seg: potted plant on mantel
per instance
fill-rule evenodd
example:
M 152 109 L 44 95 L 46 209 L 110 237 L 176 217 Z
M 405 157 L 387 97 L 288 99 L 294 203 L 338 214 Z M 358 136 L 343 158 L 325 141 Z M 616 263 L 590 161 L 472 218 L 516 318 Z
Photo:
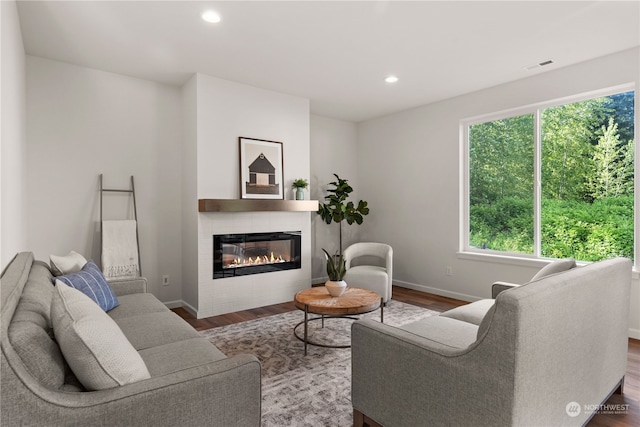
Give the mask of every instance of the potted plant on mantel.
M 302 178 L 301 178 L 294 180 L 292 183 L 292 188 L 296 190 L 295 196 L 295 200 L 304 200 L 304 191 L 308 186 L 309 185 L 307 180 Z
M 329 275 L 329 281 L 333 281 L 330 271 L 337 271 L 335 277 L 340 277 L 336 280 L 341 282 L 347 270 L 344 268 L 345 262 L 342 253 L 342 222 L 346 220 L 349 225 L 355 223 L 359 225 L 363 223 L 363 217 L 369 213 L 368 205 L 366 201 L 360 200 L 356 206 L 352 201 L 347 201 L 349 195 L 353 192 L 353 188 L 349 185 L 347 180 L 341 178 L 335 173 L 336 181 L 329 184 L 335 187 L 327 190 L 330 194 L 325 197 L 326 203 L 321 203 L 317 212 L 326 223 L 336 222 L 339 226 L 339 249 L 333 257 L 323 248 L 327 259 L 327 271 Z

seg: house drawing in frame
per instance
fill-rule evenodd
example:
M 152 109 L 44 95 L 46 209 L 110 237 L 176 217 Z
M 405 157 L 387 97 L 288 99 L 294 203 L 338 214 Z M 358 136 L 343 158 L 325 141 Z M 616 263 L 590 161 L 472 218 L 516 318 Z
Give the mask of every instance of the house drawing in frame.
M 283 180 L 283 145 L 279 142 L 240 137 L 239 139 L 240 163 L 240 186 L 241 198 L 266 199 L 284 199 Z
M 249 170 L 249 180 L 246 184 L 246 192 L 249 194 L 278 194 L 279 190 L 278 183 L 276 183 L 276 177 L 275 173 L 276 169 L 263 153 L 259 153 L 261 154 L 248 166 Z

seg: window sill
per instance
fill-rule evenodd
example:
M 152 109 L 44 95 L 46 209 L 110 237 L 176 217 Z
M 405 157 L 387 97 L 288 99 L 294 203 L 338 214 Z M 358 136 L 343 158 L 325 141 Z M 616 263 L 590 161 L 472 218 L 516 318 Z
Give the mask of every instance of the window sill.
M 547 259 L 531 258 L 498 254 L 494 253 L 480 253 L 464 251 L 458 251 L 457 254 L 458 259 L 462 259 L 485 262 L 520 266 L 541 268 L 553 261 L 553 259 Z M 632 272 L 632 279 L 636 280 L 640 279 L 640 270 L 634 265 Z M 577 262 L 578 266 L 583 266 L 588 264 L 588 262 Z
M 530 258 L 522 256 L 505 255 L 494 253 L 483 253 L 464 251 L 460 251 L 456 253 L 459 259 L 463 259 L 486 262 L 531 267 L 538 267 L 540 268 L 548 264 L 551 260 L 544 259 Z

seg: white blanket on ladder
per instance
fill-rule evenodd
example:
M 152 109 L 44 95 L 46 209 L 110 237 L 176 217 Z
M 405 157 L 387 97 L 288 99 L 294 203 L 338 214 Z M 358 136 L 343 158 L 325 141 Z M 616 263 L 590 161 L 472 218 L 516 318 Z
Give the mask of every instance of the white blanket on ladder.
M 136 232 L 136 220 L 109 220 L 102 222 L 102 267 L 104 275 L 108 279 L 130 278 L 139 276 L 139 270 L 138 247 Z

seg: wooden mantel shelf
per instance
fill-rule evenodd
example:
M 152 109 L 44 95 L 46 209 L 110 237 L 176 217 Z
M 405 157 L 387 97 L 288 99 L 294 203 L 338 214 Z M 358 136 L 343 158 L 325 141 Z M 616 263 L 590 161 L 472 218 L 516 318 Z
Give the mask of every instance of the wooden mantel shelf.
M 316 200 L 290 200 L 268 199 L 198 199 L 198 212 L 245 212 L 276 211 L 283 211 L 314 212 L 318 210 L 320 203 Z

